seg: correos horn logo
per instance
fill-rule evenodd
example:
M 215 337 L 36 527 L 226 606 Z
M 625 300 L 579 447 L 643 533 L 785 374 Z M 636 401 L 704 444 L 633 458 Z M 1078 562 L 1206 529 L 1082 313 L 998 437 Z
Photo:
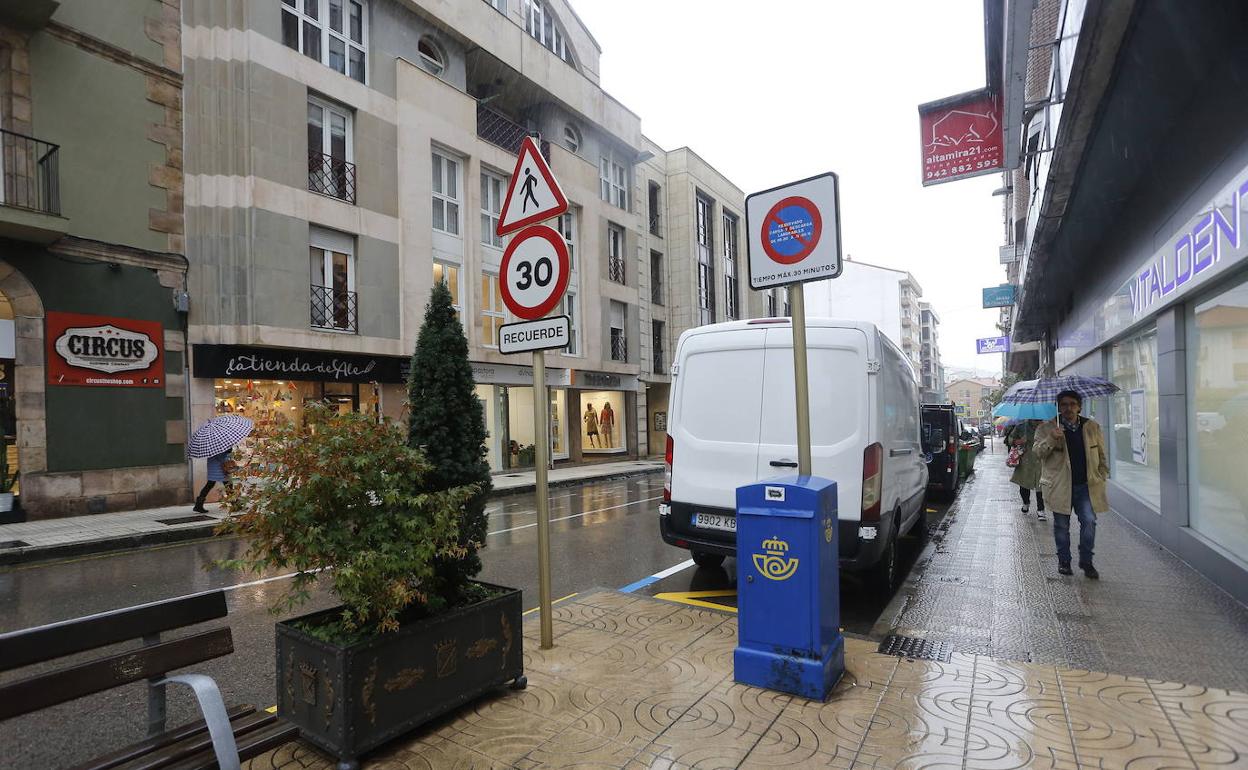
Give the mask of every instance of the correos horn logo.
M 765 577 L 772 580 L 780 581 L 787 580 L 795 574 L 799 562 L 798 558 L 788 558 L 786 555 L 790 547 L 787 542 L 775 536 L 762 542 L 763 553 L 753 553 L 753 562 L 757 570 Z

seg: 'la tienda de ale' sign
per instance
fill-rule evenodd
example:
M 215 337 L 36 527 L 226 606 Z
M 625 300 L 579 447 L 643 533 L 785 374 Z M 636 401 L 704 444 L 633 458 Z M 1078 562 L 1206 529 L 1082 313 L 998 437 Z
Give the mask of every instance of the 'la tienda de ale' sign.
M 61 312 L 48 312 L 46 316 L 47 360 L 47 380 L 49 385 L 101 387 L 164 387 L 163 330 L 159 322 Z

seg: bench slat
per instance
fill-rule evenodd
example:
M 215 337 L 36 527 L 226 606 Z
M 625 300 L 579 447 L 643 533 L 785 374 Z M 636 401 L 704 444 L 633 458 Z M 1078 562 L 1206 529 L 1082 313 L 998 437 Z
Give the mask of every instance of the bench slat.
M 182 761 L 205 753 L 215 759 L 211 738 L 206 731 L 176 743 L 165 746 L 115 769 L 118 770 L 160 770 Z M 236 743 L 241 741 L 243 736 L 271 725 L 278 720 L 277 716 L 264 711 L 254 711 L 231 722 L 231 728 L 235 736 Z
M 0 720 L 35 711 L 118 686 L 138 681 L 228 654 L 233 651 L 231 632 L 228 627 L 213 630 L 115 655 L 25 679 L 0 687 Z
M 121 610 L 116 610 L 28 629 L 0 634 L 0 672 L 156 633 L 227 616 L 227 609 L 224 590 L 215 590 L 178 599 L 161 601 Z
M 238 738 L 238 747 L 240 759 L 246 761 L 297 738 L 299 734 L 299 728 L 283 719 L 279 719 L 260 730 L 256 730 Z M 215 756 L 210 750 L 173 765 L 169 765 L 161 770 L 206 770 L 217 767 Z
M 71 770 L 112 770 L 128 762 L 156 751 L 168 745 L 202 734 L 210 745 L 210 740 L 207 736 L 207 726 L 203 720 L 197 720 L 156 736 L 131 745 L 76 766 Z M 226 710 L 231 722 L 256 712 L 255 706 L 241 705 Z

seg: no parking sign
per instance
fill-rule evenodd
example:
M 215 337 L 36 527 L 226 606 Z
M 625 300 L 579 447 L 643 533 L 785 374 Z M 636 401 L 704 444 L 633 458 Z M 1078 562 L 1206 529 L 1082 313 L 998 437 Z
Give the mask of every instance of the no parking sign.
M 838 277 L 841 272 L 841 243 L 839 217 L 838 177 L 831 172 L 753 194 L 746 198 L 746 211 L 751 289 L 757 289 Z

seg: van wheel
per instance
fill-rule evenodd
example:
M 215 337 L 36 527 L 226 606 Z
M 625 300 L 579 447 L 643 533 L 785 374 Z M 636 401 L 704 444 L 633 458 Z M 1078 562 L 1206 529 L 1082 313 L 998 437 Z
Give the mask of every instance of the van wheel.
M 692 559 L 698 567 L 709 568 L 716 568 L 722 566 L 725 559 L 725 555 L 700 552 L 692 552 Z
M 890 598 L 895 588 L 897 580 L 898 548 L 898 534 L 895 526 L 890 532 L 889 538 L 877 564 L 871 569 L 871 582 L 877 594 L 886 599 Z

